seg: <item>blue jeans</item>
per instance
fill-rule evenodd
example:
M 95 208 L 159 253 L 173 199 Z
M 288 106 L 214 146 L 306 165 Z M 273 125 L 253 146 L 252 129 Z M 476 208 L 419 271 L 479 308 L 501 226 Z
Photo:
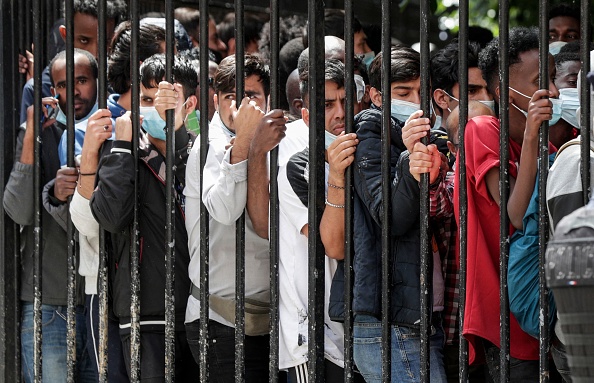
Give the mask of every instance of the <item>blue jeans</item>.
M 382 329 L 381 321 L 372 316 L 364 315 L 357 315 L 353 326 L 354 336 L 353 342 L 355 363 L 367 383 L 378 382 L 382 381 L 381 367 Z M 420 333 L 418 329 L 401 326 L 391 326 L 391 382 L 413 383 L 420 381 Z M 430 382 L 435 383 L 446 382 L 443 355 L 443 348 L 445 340 L 442 325 L 434 326 L 435 330 L 430 337 Z
M 67 355 L 67 310 L 66 306 L 42 305 L 42 378 L 44 382 L 65 382 L 67 378 L 67 367 L 66 363 Z M 76 352 L 77 368 L 75 372 L 75 382 L 97 382 L 97 376 L 93 369 L 89 356 L 86 350 L 87 346 L 86 328 L 84 308 L 77 305 L 76 314 Z M 33 302 L 22 302 L 21 351 L 22 365 L 24 380 L 28 383 L 33 381 L 34 373 L 33 355 L 34 351 L 33 316 Z

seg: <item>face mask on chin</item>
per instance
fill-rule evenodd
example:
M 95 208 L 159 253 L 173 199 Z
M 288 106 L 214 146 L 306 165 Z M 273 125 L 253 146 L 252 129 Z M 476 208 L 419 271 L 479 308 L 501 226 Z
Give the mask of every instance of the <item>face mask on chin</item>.
M 90 116 L 94 114 L 98 109 L 98 103 L 95 103 L 91 110 L 86 116 L 81 119 L 77 120 L 75 118 L 75 129 L 85 131 L 88 124 L 88 120 Z M 59 105 L 56 106 L 58 110 L 56 116 L 56 121 L 66 126 L 67 124 L 67 117 L 61 109 Z

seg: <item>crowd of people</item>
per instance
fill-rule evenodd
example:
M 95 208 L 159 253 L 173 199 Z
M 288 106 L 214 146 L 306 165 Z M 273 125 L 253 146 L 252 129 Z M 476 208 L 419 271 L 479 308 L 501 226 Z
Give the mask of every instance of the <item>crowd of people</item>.
M 390 264 L 391 381 L 416 383 L 420 378 L 421 276 L 420 175 L 429 173 L 432 284 L 429 349 L 431 382 L 458 382 L 459 329 L 458 180 L 456 161 L 459 148 L 460 93 L 457 38 L 432 53 L 430 61 L 431 113 L 427 117 L 420 108 L 422 69 L 418 51 L 396 42 L 389 52 L 381 52 L 377 28 L 353 24 L 355 57 L 345 57 L 344 14 L 341 10 L 326 10 L 324 46 L 324 99 L 310 100 L 306 18 L 295 16 L 280 19 L 280 109 L 269 109 L 271 88 L 269 24 L 255 16 L 246 17 L 244 73 L 236 73 L 234 14 L 229 14 L 218 24 L 191 8 L 176 8 L 173 83 L 166 81 L 164 15 L 150 13 L 140 21 L 137 50 L 139 63 L 131 62 L 132 31 L 123 0 L 107 1 L 109 99 L 106 108 L 97 108 L 97 0 L 74 0 L 74 100 L 67 100 L 66 51 L 58 52 L 43 72 L 42 84 L 32 84 L 32 53 L 19 57 L 20 71 L 30 79 L 24 86 L 14 165 L 4 192 L 4 210 L 21 228 L 21 347 L 23 380 L 33 382 L 34 312 L 35 193 L 41 193 L 42 321 L 42 378 L 48 382 L 66 381 L 67 223 L 70 218 L 77 230 L 76 382 L 97 382 L 99 367 L 99 230 L 105 230 L 108 276 L 108 381 L 131 381 L 132 260 L 139 257 L 140 373 L 142 382 L 165 381 L 165 295 L 167 246 L 174 246 L 175 380 L 183 382 L 199 381 L 200 321 L 208 320 L 208 367 L 211 382 L 234 382 L 236 221 L 245 213 L 245 381 L 269 382 L 270 231 L 279 232 L 279 375 L 282 382 L 308 382 L 308 306 L 309 166 L 309 135 L 314 129 L 325 130 L 324 172 L 325 204 L 318 229 L 325 252 L 324 373 L 326 382 L 344 381 L 344 272 L 346 168 L 354 168 L 354 227 L 353 344 L 356 382 L 382 382 L 382 234 L 383 230 L 382 117 L 383 97 L 390 97 Z M 510 382 L 539 381 L 538 178 L 538 138 L 543 121 L 550 124 L 550 168 L 546 196 L 551 227 L 583 204 L 580 170 L 580 105 L 593 100 L 579 100 L 580 46 L 579 12 L 563 4 L 550 10 L 549 89 L 539 89 L 539 33 L 536 28 L 520 27 L 509 30 L 509 63 L 509 196 L 506 210 L 511 224 L 508 295 L 510 303 Z M 468 213 L 466 293 L 463 335 L 469 342 L 470 381 L 498 382 L 500 370 L 499 306 L 500 102 L 499 38 L 468 42 L 468 121 L 464 135 Z M 561 328 L 556 325 L 555 300 L 550 298 L 552 381 L 572 382 Z M 209 211 L 208 318 L 201 318 L 201 204 Z M 34 86 L 42 86 L 41 190 L 34 190 Z M 174 155 L 174 243 L 168 244 L 166 236 L 166 155 Z M 270 227 L 269 152 L 278 147 L 279 227 Z M 345 61 L 354 61 L 354 116 L 345 112 Z M 68 166 L 67 104 L 74 103 L 75 166 Z M 140 141 L 133 141 L 132 89 L 140 87 Z M 167 110 L 174 110 L 174 153 L 166 153 L 166 115 Z M 208 89 L 208 126 L 200 126 L 201 86 Z M 316 126 L 310 115 L 310 105 L 324 106 L 324 126 Z M 208 47 L 200 47 L 200 22 L 208 22 Z M 208 153 L 201 153 L 199 134 L 208 129 Z M 244 98 L 236 99 L 236 78 L 244 78 Z M 209 63 L 199 63 L 199 49 L 208 49 Z M 200 69 L 208 68 L 208 84 L 200 84 Z M 389 93 L 382 93 L 382 76 L 389 76 Z M 353 120 L 355 133 L 345 133 L 346 120 Z M 137 64 L 140 78 L 131 78 L 131 68 Z M 382 71 L 384 59 L 390 62 L 389 74 Z M 60 25 L 58 32 L 64 39 L 67 29 Z M 132 153 L 138 147 L 138 164 Z

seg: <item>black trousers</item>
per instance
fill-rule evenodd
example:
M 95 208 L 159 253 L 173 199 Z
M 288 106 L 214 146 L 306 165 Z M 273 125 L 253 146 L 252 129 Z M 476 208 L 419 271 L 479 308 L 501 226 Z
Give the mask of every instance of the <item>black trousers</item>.
M 214 383 L 231 383 L 235 382 L 235 329 L 221 324 L 210 319 L 208 328 L 209 338 L 208 366 L 209 370 L 209 382 Z M 269 335 L 264 336 L 245 336 L 245 382 L 250 383 L 269 383 Z M 199 320 L 190 323 L 186 323 L 186 331 L 188 343 L 195 360 L 198 363 L 200 354 L 199 345 Z
M 165 336 L 164 331 L 142 331 L 141 327 L 140 340 L 140 366 L 141 382 L 146 383 L 165 382 Z M 180 382 L 189 382 L 196 381 L 199 372 L 197 363 L 193 359 L 184 331 L 176 331 L 175 336 L 175 381 Z M 130 350 L 131 339 L 129 331 L 120 333 L 126 367 L 129 376 L 130 376 L 131 348 Z

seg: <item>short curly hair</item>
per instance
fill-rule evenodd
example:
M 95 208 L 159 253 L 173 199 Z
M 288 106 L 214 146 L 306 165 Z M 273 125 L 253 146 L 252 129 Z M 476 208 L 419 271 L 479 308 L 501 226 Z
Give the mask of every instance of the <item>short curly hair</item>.
M 510 68 L 514 65 L 521 62 L 520 55 L 525 52 L 539 49 L 539 33 L 538 28 L 534 27 L 529 28 L 523 27 L 517 27 L 511 29 L 509 33 L 509 46 L 507 47 L 509 58 L 508 64 Z M 496 94 L 495 90 L 499 84 L 498 73 L 499 75 L 499 38 L 495 38 L 479 53 L 479 67 L 486 82 L 488 90 L 492 94 Z

